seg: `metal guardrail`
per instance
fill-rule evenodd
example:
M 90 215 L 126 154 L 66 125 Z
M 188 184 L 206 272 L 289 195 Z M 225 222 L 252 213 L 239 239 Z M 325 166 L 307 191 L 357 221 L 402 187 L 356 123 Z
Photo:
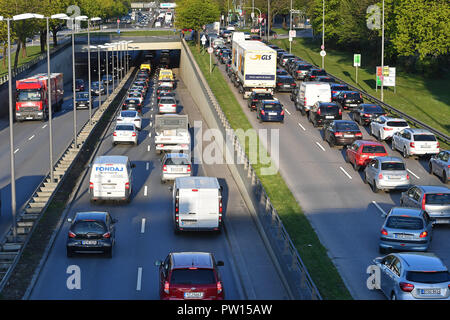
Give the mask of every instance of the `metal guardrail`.
M 182 44 L 187 53 L 191 63 L 195 66 L 194 70 L 210 107 L 223 135 L 232 141 L 234 150 L 228 150 L 237 160 L 235 165 L 256 210 L 257 217 L 264 229 L 266 235 L 281 267 L 284 275 L 287 279 L 291 291 L 296 298 L 308 300 L 322 300 L 320 293 L 313 281 L 306 268 L 282 221 L 272 203 L 248 158 L 235 133 L 228 121 L 223 111 L 206 81 L 190 51 L 184 39 L 182 39 Z

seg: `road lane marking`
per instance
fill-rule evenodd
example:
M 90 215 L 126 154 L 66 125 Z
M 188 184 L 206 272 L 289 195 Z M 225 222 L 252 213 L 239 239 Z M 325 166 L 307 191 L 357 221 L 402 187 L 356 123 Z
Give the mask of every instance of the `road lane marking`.
M 291 115 L 291 113 L 287 110 L 289 109 L 284 108 L 284 110 L 288 113 L 286 114 Z
M 46 123 L 43 127 L 42 125 L 42 129 L 46 128 L 47 126 L 47 125 Z
M 19 150 L 19 148 L 17 148 L 14 152 L 14 154 L 18 152 Z
M 352 177 L 347 173 L 343 167 L 340 167 L 340 170 L 343 171 L 346 176 L 350 179 L 352 179 Z
M 146 170 L 149 170 L 149 163 L 147 161 L 146 166 Z
M 148 190 L 146 185 L 144 188 L 144 196 L 147 196 L 147 192 Z
M 321 144 L 319 142 L 315 142 L 324 152 L 325 150 L 323 146 L 321 146 Z
M 32 135 L 32 136 L 28 138 L 29 141 L 33 139 L 35 136 L 36 135 Z
M 145 231 L 145 227 L 146 219 L 144 218 L 142 218 L 141 229 L 141 233 L 144 233 Z
M 420 177 L 413 173 L 411 170 L 408 169 L 406 170 L 418 179 L 420 179 Z
M 150 131 L 149 136 L 151 139 L 151 135 L 152 135 Z
M 147 151 L 150 151 L 150 145 L 148 145 Z
M 139 267 L 138 269 L 137 280 L 137 284 L 136 289 L 137 291 L 141 291 L 142 274 L 142 267 Z
M 371 202 L 379 209 L 377 210 L 380 210 L 381 211 L 383 215 L 387 215 L 385 211 L 374 201 Z
M 298 124 L 305 132 L 306 130 L 299 122 Z

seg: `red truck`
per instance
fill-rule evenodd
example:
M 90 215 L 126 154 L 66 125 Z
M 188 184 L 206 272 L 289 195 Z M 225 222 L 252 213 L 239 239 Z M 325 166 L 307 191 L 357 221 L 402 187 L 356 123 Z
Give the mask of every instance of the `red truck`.
M 16 102 L 15 117 L 17 121 L 39 119 L 45 121 L 48 119 L 49 112 L 48 99 L 48 78 L 47 74 L 41 73 L 27 78 L 16 81 Z M 51 87 L 51 95 L 52 111 L 60 111 L 63 103 L 64 90 L 63 73 L 53 73 L 50 75 Z

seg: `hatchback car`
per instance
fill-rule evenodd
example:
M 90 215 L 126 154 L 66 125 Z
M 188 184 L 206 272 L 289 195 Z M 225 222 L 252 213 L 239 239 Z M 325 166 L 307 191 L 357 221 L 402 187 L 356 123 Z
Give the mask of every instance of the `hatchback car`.
M 409 251 L 427 251 L 430 245 L 432 237 L 432 221 L 426 212 L 422 209 L 414 208 L 394 207 L 388 213 L 380 231 L 379 252 L 383 253 L 394 250 Z
M 392 138 L 392 149 L 397 150 L 402 154 L 404 158 L 408 158 L 410 156 L 421 156 L 434 155 L 440 153 L 440 145 L 436 138 L 434 134 L 429 131 L 425 129 L 407 128 L 395 133 Z
M 76 92 L 76 102 L 75 100 L 76 105 L 76 109 L 88 109 L 89 107 L 90 102 L 89 101 L 89 92 L 86 91 Z
M 166 91 L 170 92 L 174 89 L 173 87 L 173 83 L 169 81 L 161 81 L 163 82 L 159 82 L 157 88 L 157 94 L 158 94 L 162 91 Z
M 327 74 L 325 70 L 324 69 L 312 68 L 305 74 L 304 81 L 315 81 L 317 76 L 327 76 Z
M 224 286 L 218 268 L 224 265 L 223 261 L 216 261 L 212 253 L 202 252 L 178 252 L 169 254 L 164 261 L 156 261 L 154 265 L 159 266 L 159 294 L 161 300 L 223 300 L 225 297 Z
M 300 62 L 295 65 L 295 66 L 291 68 L 292 72 L 291 73 L 293 77 L 297 80 L 304 80 L 304 79 L 306 75 L 313 67 L 312 65 L 304 63 L 300 63 Z
M 142 128 L 142 119 L 137 111 L 130 110 L 126 110 L 124 111 L 120 111 L 120 112 L 116 120 L 118 122 L 116 123 L 127 124 L 134 124 L 137 130 L 141 130 Z
M 335 120 L 342 120 L 342 111 L 335 102 L 323 102 L 317 101 L 311 108 L 308 114 L 308 120 L 312 123 L 314 127 L 321 125 L 326 122 L 329 122 Z
M 415 185 L 410 187 L 407 191 L 403 192 L 400 199 L 401 206 L 420 208 L 428 213 L 435 224 L 450 224 L 450 190 L 447 186 Z
M 362 139 L 362 133 L 359 128 L 357 124 L 353 121 L 349 120 L 334 120 L 334 121 L 324 124 L 323 135 L 323 139 L 332 147 L 337 146 L 335 145 L 346 146 L 352 144 L 355 140 Z
M 346 110 L 352 108 L 350 109 L 356 108 L 361 104 L 364 102 L 362 96 L 359 92 L 355 91 L 342 91 L 336 96 L 335 100 L 342 109 Z
M 167 153 L 162 160 L 161 182 L 163 183 L 169 180 L 174 180 L 178 177 L 191 176 L 192 174 L 192 166 L 189 154 L 181 153 Z
M 381 106 L 373 104 L 367 104 L 363 103 L 365 104 L 360 104 L 357 108 L 352 110 L 353 115 L 353 119 L 361 125 L 365 126 L 370 124 L 371 120 L 377 118 L 381 116 L 386 116 L 387 114 L 386 112 Z
M 338 96 L 341 91 L 348 91 L 349 89 L 347 85 L 343 84 L 334 83 L 330 83 L 331 91 L 332 102 L 333 100 L 334 102 L 337 96 Z
M 266 121 L 275 122 L 279 122 L 284 123 L 284 110 L 282 104 L 277 100 L 262 100 L 257 103 L 257 117 L 260 123 Z
M 376 193 L 380 190 L 407 190 L 410 186 L 410 178 L 405 165 L 401 159 L 396 157 L 385 156 L 383 157 L 376 157 L 369 162 L 365 168 L 364 173 L 364 182 L 369 184 L 372 188 L 372 191 Z
M 103 253 L 111 259 L 113 247 L 115 244 L 115 224 L 117 220 L 113 219 L 108 212 L 79 212 L 75 214 L 74 220 L 68 218 L 68 222 L 71 223 L 66 244 L 67 257 L 71 257 L 76 253 L 81 253 L 85 252 L 92 253 Z
M 284 76 L 279 75 L 277 77 L 275 90 L 279 92 L 292 92 L 293 90 L 296 86 L 297 85 L 294 79 L 294 78 L 289 75 L 282 75 Z
M 395 300 L 420 300 L 418 299 L 429 300 L 433 299 L 440 300 L 450 300 L 450 274 L 447 267 L 443 263 L 435 254 L 426 252 L 406 252 L 404 253 L 393 253 L 383 257 L 375 258 L 373 261 L 380 271 L 379 288 L 388 299 Z
M 448 183 L 450 175 L 450 151 L 448 150 L 443 150 L 438 154 L 436 155 L 431 157 L 428 164 L 430 174 L 435 174 L 440 177 L 440 178 L 443 183 Z
M 272 94 L 268 92 L 264 92 L 252 91 L 252 92 L 248 100 L 247 99 L 248 107 L 252 111 L 253 111 L 257 109 L 257 103 L 262 100 L 273 100 L 274 98 Z
M 357 140 L 350 145 L 346 150 L 345 154 L 345 158 L 346 162 L 351 163 L 356 171 L 360 170 L 361 168 L 366 166 L 372 158 L 379 157 L 389 156 L 383 144 L 379 142 L 366 140 Z
M 130 98 L 130 97 L 125 99 L 122 105 L 122 110 L 134 110 L 140 112 L 138 113 L 142 113 L 142 104 L 140 98 Z
M 370 123 L 370 133 L 379 140 L 382 141 L 386 140 L 391 139 L 393 135 L 397 132 L 401 131 L 406 128 L 410 128 L 408 124 L 404 119 L 398 118 L 394 118 L 385 116 L 381 116 L 373 120 Z
M 117 123 L 114 130 L 113 135 L 113 145 L 115 145 L 119 143 L 131 143 L 135 145 L 139 144 L 138 143 L 137 130 L 134 124 L 123 124 Z
M 161 113 L 176 113 L 177 111 L 177 103 L 175 98 L 171 97 L 161 97 L 158 102 L 158 108 L 159 108 L 158 112 Z
M 140 100 L 141 106 L 144 100 L 144 97 L 142 93 L 138 91 L 129 91 L 128 93 L 128 97 L 131 98 L 136 98 Z

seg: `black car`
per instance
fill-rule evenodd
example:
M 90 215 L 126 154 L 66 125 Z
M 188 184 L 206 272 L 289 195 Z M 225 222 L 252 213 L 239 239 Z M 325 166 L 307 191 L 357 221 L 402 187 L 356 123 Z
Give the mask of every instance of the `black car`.
M 76 253 L 80 252 L 103 253 L 110 258 L 112 257 L 112 251 L 115 244 L 115 228 L 114 226 L 117 220 L 113 219 L 108 212 L 78 212 L 73 220 L 67 220 L 71 223 L 66 244 L 67 257 L 71 257 Z
M 313 67 L 312 65 L 304 63 L 299 61 L 291 68 L 291 75 L 297 80 L 304 80 L 304 79 L 306 75 Z
M 230 59 L 228 59 L 225 64 L 225 70 L 229 77 L 230 77 L 230 73 L 232 72 L 231 64 L 232 60 Z
M 337 96 L 338 96 L 341 91 L 347 91 L 349 90 L 348 86 L 344 84 L 334 83 L 330 83 L 331 91 L 332 102 L 333 101 L 335 101 Z
M 85 85 L 85 81 L 82 79 L 76 79 L 75 82 L 75 91 L 77 92 L 81 91 L 85 91 L 86 90 Z
M 170 62 L 170 51 L 168 50 L 161 50 L 161 53 L 159 61 L 160 67 L 165 68 L 169 68 Z
M 276 71 L 276 79 L 278 79 L 278 76 L 285 76 L 289 75 L 287 71 L 281 68 L 278 68 Z
M 358 105 L 363 103 L 363 99 L 361 94 L 359 92 L 355 91 L 341 91 L 339 95 L 338 94 L 335 100 L 342 109 L 345 110 L 352 108 L 352 109 L 358 107 Z
M 325 70 L 323 69 L 311 68 L 307 73 L 304 78 L 305 81 L 315 81 L 315 78 L 318 76 L 327 76 L 327 74 Z
M 260 123 L 268 121 L 273 122 L 279 122 L 284 123 L 284 109 L 280 102 L 276 99 L 272 100 L 261 100 L 257 102 L 257 118 Z
M 386 111 L 380 106 L 375 104 L 360 104 L 357 108 L 352 111 L 353 115 L 353 120 L 357 121 L 358 123 L 362 125 L 366 125 L 370 124 L 371 120 L 374 119 L 378 118 L 379 116 L 383 116 L 387 115 Z
M 336 120 L 324 124 L 323 133 L 323 139 L 328 142 L 331 148 L 337 145 L 346 146 L 352 144 L 355 140 L 362 139 L 362 133 L 359 128 L 357 124 L 353 121 L 349 120 Z
M 286 75 L 282 76 L 277 76 L 276 86 L 275 90 L 279 92 L 292 92 L 293 90 L 296 86 L 297 85 L 294 79 L 294 78 L 289 75 Z
M 261 37 L 258 35 L 251 35 L 250 40 L 255 41 L 262 41 Z
M 76 99 L 75 101 L 76 105 L 76 109 L 88 109 L 89 107 L 89 92 L 87 91 L 83 91 L 81 92 L 77 92 L 76 95 Z
M 321 82 L 334 83 L 335 81 L 332 77 L 328 76 L 318 76 L 314 78 L 314 81 Z
M 123 102 L 122 109 L 123 110 L 134 110 L 139 112 L 140 114 L 142 111 L 142 107 L 140 99 L 136 98 L 128 98 Z
M 342 111 L 336 103 L 332 102 L 316 102 L 311 108 L 308 114 L 309 121 L 316 127 L 325 123 L 330 122 L 334 120 L 342 120 Z
M 257 109 L 257 103 L 262 100 L 273 100 L 273 96 L 271 93 L 267 92 L 255 92 L 253 91 L 250 96 L 248 100 L 248 107 L 253 111 Z
M 220 56 L 219 61 L 223 64 L 231 58 L 231 52 L 232 51 L 229 50 L 221 52 Z

